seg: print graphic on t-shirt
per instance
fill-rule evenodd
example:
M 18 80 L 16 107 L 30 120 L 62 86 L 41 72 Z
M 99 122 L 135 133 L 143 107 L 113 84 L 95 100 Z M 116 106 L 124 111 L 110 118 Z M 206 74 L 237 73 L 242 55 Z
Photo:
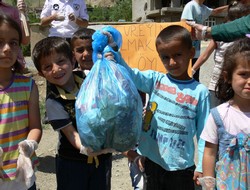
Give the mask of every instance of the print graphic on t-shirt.
M 78 11 L 80 7 L 80 5 L 78 4 L 73 4 L 73 6 L 74 10 Z
M 151 102 L 149 108 L 147 108 L 143 124 L 143 129 L 146 133 L 150 128 L 150 124 L 153 116 L 157 108 L 157 103 L 155 102 Z
M 59 10 L 59 5 L 58 4 L 54 4 L 53 7 L 54 10 Z

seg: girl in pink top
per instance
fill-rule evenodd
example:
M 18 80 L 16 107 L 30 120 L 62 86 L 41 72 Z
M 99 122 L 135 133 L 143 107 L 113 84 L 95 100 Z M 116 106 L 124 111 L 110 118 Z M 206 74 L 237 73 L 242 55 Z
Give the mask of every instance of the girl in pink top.
M 235 41 L 233 45 L 227 48 L 224 58 L 224 63 L 215 91 L 217 97 L 224 103 L 212 109 L 200 138 L 206 141 L 203 159 L 203 177 L 200 182 L 207 188 L 204 189 L 212 189 L 216 186 L 217 189 L 248 189 L 250 182 L 250 129 L 249 125 L 250 121 L 250 38 L 246 37 L 245 38 Z

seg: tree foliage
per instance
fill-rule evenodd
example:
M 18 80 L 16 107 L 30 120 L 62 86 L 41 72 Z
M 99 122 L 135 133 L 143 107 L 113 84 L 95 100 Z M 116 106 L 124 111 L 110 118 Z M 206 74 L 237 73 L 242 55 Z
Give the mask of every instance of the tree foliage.
M 90 22 L 109 22 L 121 20 L 130 21 L 132 20 L 132 0 L 116 0 L 114 5 L 110 7 L 99 7 L 101 6 L 93 7 L 89 7 L 89 12 Z

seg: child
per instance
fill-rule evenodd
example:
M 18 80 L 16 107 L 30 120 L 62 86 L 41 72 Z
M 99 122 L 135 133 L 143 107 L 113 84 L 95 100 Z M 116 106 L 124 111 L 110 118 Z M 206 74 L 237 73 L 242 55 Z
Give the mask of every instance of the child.
M 183 21 L 194 21 L 198 24 L 203 24 L 207 18 L 211 15 L 216 15 L 226 11 L 228 6 L 222 6 L 214 9 L 210 8 L 203 4 L 205 0 L 190 0 L 185 6 L 182 12 L 181 19 Z M 197 40 L 193 40 L 193 46 L 195 47 L 196 51 L 194 58 L 192 60 L 192 65 L 195 63 L 198 58 L 200 54 L 200 49 L 201 41 Z M 198 82 L 199 80 L 199 69 L 197 69 L 197 71 L 193 76 Z
M 57 190 L 78 190 L 82 189 L 91 190 L 104 190 L 109 189 L 108 185 L 110 177 L 105 175 L 107 175 L 107 171 L 110 171 L 111 165 L 110 158 L 112 154 L 102 154 L 102 151 L 93 153 L 91 149 L 82 145 L 77 131 L 75 113 L 74 109 L 76 96 L 83 81 L 84 76 L 82 71 L 73 71 L 74 59 L 69 43 L 65 40 L 59 37 L 48 37 L 38 42 L 33 49 L 33 61 L 40 75 L 46 78 L 48 85 L 48 89 L 46 101 L 46 110 L 48 119 L 54 130 L 59 131 L 59 140 L 58 153 L 56 157 L 56 166 Z
M 250 120 L 250 38 L 244 38 L 234 42 L 232 46 L 228 47 L 224 56 L 224 64 L 216 88 L 216 95 L 221 101 L 226 102 L 212 109 L 200 138 L 206 140 L 203 161 L 203 175 L 209 179 L 207 176 L 214 177 L 216 178 L 216 185 L 217 189 L 249 189 L 250 178 L 249 145 L 249 139 L 250 130 L 249 126 Z
M 21 13 L 26 13 L 27 9 L 27 6 L 24 1 L 17 1 L 17 7 L 12 6 L 6 3 L 2 2 L 2 0 L 0 0 L 0 12 L 4 12 L 3 13 L 8 15 L 14 19 L 20 26 L 22 30 L 22 39 L 21 44 L 24 45 L 28 45 L 30 42 L 30 35 L 26 35 L 25 30 L 25 26 L 27 26 L 29 31 L 29 25 L 26 18 L 25 20 L 19 17 Z M 21 64 L 24 68 L 26 63 L 25 61 L 21 47 L 20 47 L 18 56 L 18 60 L 20 64 Z
M 186 189 L 184 190 L 194 189 L 194 183 L 193 178 L 196 179 L 201 171 L 201 157 L 199 156 L 199 164 L 194 175 L 195 166 L 194 161 L 194 137 L 196 134 L 198 141 L 207 117 L 209 113 L 209 93 L 206 87 L 195 80 L 189 77 L 188 72 L 189 61 L 194 55 L 195 51 L 192 45 L 192 41 L 189 31 L 182 26 L 172 25 L 162 30 L 156 38 L 156 49 L 168 73 L 165 74 L 150 70 L 141 72 L 137 69 L 132 70 L 123 60 L 118 60 L 129 72 L 137 88 L 141 91 L 149 94 L 149 101 L 145 118 L 143 129 L 138 148 L 141 154 L 146 157 L 145 162 L 145 171 L 147 178 L 147 190 L 174 189 Z M 204 146 L 202 140 L 199 145 L 199 151 L 202 155 Z M 138 162 L 141 163 L 145 157 L 139 157 Z M 112 39 L 108 42 L 112 43 Z
M 94 29 L 88 28 L 81 28 L 74 33 L 71 39 L 71 47 L 72 51 L 77 63 L 78 63 L 78 70 L 82 70 L 83 71 L 86 76 L 91 69 L 93 65 L 92 55 L 93 51 L 92 46 L 92 36 L 95 31 Z M 106 171 L 106 180 L 107 189 L 111 189 L 111 182 L 112 162 L 112 154 L 108 154 L 107 156 L 106 163 L 107 164 Z
M 22 32 L 19 25 L 10 17 L 1 13 L 0 16 L 0 95 L 1 99 L 0 108 L 0 117 L 1 115 L 0 125 L 0 188 L 6 190 L 21 189 L 19 190 L 25 189 L 36 190 L 34 171 L 38 163 L 38 159 L 34 152 L 37 147 L 42 135 L 42 130 L 40 120 L 38 89 L 31 77 L 22 76 L 21 72 L 23 67 L 17 60 L 18 53 L 22 39 Z
M 139 169 L 140 167 L 138 162 L 137 164 L 137 160 L 140 158 L 141 154 L 139 154 L 139 150 L 137 150 L 138 146 L 137 144 L 133 149 L 123 152 L 122 154 L 128 158 L 128 165 L 130 173 L 131 183 L 132 181 L 132 186 L 134 189 L 135 190 L 144 190 L 145 188 L 146 179 L 144 173 L 144 172 Z M 146 94 L 140 91 L 138 91 L 140 95 L 143 105 L 143 107 L 146 107 Z M 142 114 L 144 115 L 144 110 Z
M 92 36 L 95 31 L 95 30 L 88 28 L 83 28 L 81 29 L 80 29 L 74 33 L 71 39 L 71 48 L 73 52 L 75 58 L 78 64 L 78 69 L 84 71 L 84 72 L 89 71 L 92 67 L 93 66 L 92 55 L 93 51 L 92 46 Z
M 208 88 L 209 88 L 211 97 L 211 108 L 218 106 L 220 102 L 215 96 L 215 86 L 220 75 L 223 62 L 223 56 L 227 47 L 231 46 L 233 42 L 217 42 L 213 40 L 211 40 L 208 46 L 195 63 L 192 68 L 193 72 L 193 73 L 203 65 L 215 49 L 214 56 L 214 62 L 215 62 L 212 74 Z M 250 8 L 250 7 L 239 2 L 235 1 L 229 5 L 227 18 L 228 22 L 249 14 Z

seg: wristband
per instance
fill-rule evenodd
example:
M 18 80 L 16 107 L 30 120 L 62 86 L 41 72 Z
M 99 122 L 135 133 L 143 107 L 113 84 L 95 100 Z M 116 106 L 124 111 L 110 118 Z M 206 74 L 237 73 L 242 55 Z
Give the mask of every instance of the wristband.
M 203 26 L 202 29 L 201 37 L 203 40 L 207 40 L 206 37 L 208 26 Z

